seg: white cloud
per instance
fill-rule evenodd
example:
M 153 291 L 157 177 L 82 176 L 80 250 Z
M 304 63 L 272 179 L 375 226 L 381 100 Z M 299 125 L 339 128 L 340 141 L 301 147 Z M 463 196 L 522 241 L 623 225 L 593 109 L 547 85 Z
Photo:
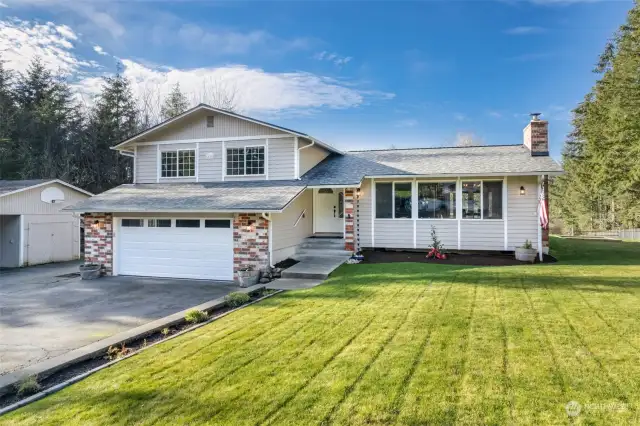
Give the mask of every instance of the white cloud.
M 345 65 L 350 62 L 353 58 L 350 56 L 342 56 L 335 53 L 330 53 L 326 51 L 316 53 L 312 58 L 321 61 L 325 61 L 332 62 L 335 66 L 341 67 Z
M 74 73 L 81 67 L 92 66 L 88 62 L 78 59 L 74 54 L 72 40 L 77 40 L 77 35 L 67 26 L 56 26 L 50 22 L 43 24 L 25 21 L 14 18 L 0 22 L 0 51 L 6 67 L 18 71 L 25 71 L 33 58 L 39 56 L 47 68 L 67 74 Z
M 8 8 L 8 5 L 0 1 L 0 8 Z
M 307 113 L 320 108 L 348 108 L 355 107 L 374 99 L 389 99 L 394 94 L 356 89 L 333 79 L 305 72 L 271 73 L 258 68 L 252 68 L 242 65 L 233 65 L 210 68 L 180 69 L 169 69 L 165 67 L 152 67 L 130 60 L 122 60 L 124 67 L 123 74 L 133 82 L 134 90 L 138 96 L 151 89 L 164 97 L 175 83 L 180 83 L 181 88 L 193 102 L 206 102 L 207 92 L 214 86 L 223 84 L 225 90 L 234 92 L 239 109 L 245 112 L 280 113 L 284 112 Z M 88 94 L 98 93 L 102 79 L 91 77 L 79 81 L 76 87 Z
M 93 48 L 94 51 L 100 55 L 108 55 L 108 53 L 104 51 L 104 50 L 101 46 L 97 45 L 94 45 Z
M 401 119 L 403 120 L 399 120 L 394 123 L 394 127 L 403 128 L 408 128 L 417 126 L 419 124 L 418 120 L 414 119 Z
M 537 26 L 520 26 L 516 27 L 510 28 L 504 31 L 506 34 L 513 35 L 525 35 L 540 34 L 546 32 L 545 28 Z

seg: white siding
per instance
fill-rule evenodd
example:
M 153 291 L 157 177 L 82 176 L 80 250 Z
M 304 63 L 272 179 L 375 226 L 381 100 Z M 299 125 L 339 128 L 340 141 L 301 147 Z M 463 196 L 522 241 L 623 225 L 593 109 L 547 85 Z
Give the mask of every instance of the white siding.
M 372 236 L 372 202 L 373 200 L 371 192 L 373 188 L 371 184 L 371 179 L 364 179 L 360 189 L 360 194 L 357 203 L 356 232 L 359 239 L 358 247 L 373 247 Z
M 0 197 L 0 214 L 5 215 L 36 214 L 59 214 L 63 208 L 88 198 L 88 195 L 79 192 L 59 183 L 54 183 L 45 185 L 2 197 Z M 59 203 L 46 203 L 41 200 L 41 192 L 45 189 L 50 187 L 55 187 L 61 190 L 64 195 L 64 201 Z M 70 212 L 65 214 L 71 215 Z
M 329 155 L 329 151 L 317 145 L 314 145 L 308 148 L 305 148 L 299 151 L 299 160 L 300 164 L 299 169 L 300 176 L 302 176 Z M 310 145 L 310 143 L 303 144 L 300 138 L 300 146 Z
M 433 220 L 421 219 L 416 221 L 416 234 L 417 248 L 422 249 L 426 249 L 432 245 L 431 230 L 431 226 L 435 227 L 438 239 L 441 241 L 445 249 L 452 250 L 457 249 L 458 241 L 458 220 Z
M 282 134 L 283 131 L 241 119 L 221 114 L 214 113 L 206 111 L 201 111 L 153 132 L 149 133 L 140 141 L 164 141 L 196 139 L 230 137 L 228 138 L 238 137 L 272 135 Z M 207 127 L 207 116 L 214 115 L 214 127 Z
M 461 220 L 461 235 L 460 237 L 462 250 L 504 250 L 504 220 Z
M 288 180 L 295 179 L 295 147 L 294 138 L 285 138 L 281 139 L 269 139 L 269 180 Z
M 508 177 L 508 250 L 515 250 L 515 248 L 524 244 L 525 240 L 530 240 L 534 247 L 537 247 L 538 218 L 537 180 L 537 176 L 528 176 L 524 177 Z M 522 185 L 525 189 L 525 195 L 520 195 L 520 188 Z
M 413 220 L 409 219 L 375 219 L 375 227 L 374 231 L 375 235 L 375 247 L 392 248 L 413 248 L 414 235 L 413 230 Z
M 312 216 L 313 204 L 313 190 L 304 190 L 306 191 L 302 194 L 281 213 L 277 214 L 273 214 L 272 225 L 272 238 L 273 264 L 295 253 L 295 248 L 306 238 L 312 235 L 313 231 L 313 220 Z M 300 215 L 306 209 L 305 217 L 301 219 L 297 226 L 294 225 Z
M 436 220 L 416 219 L 415 224 L 416 249 L 426 249 L 431 243 L 431 225 L 435 226 L 439 238 L 447 249 L 454 250 L 458 249 L 458 223 L 460 223 L 460 250 L 492 250 L 501 251 L 505 249 L 505 220 Z M 395 248 L 410 249 L 414 247 L 413 220 L 401 219 L 374 219 L 372 223 L 373 198 L 371 180 L 365 179 L 361 188 L 358 204 L 357 230 L 360 247 Z M 537 176 L 526 176 L 524 177 L 508 177 L 507 200 L 508 250 L 513 250 L 528 238 L 536 247 L 538 230 L 537 207 Z M 520 195 L 520 186 L 525 186 L 526 194 Z M 372 243 L 372 234 L 376 237 Z
M 221 142 L 201 142 L 199 145 L 198 168 L 199 178 L 199 182 L 213 182 L 222 180 L 223 156 Z
M 157 168 L 158 164 L 157 155 L 157 146 L 153 145 L 139 145 L 136 150 L 136 165 L 135 169 L 136 173 L 136 183 L 156 183 L 157 177 Z

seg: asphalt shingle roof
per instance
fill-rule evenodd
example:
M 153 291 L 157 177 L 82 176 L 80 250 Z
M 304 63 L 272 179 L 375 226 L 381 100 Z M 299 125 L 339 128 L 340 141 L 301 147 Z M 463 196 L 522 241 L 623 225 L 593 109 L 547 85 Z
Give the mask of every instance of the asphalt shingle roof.
M 32 179 L 30 180 L 0 180 L 0 196 L 11 192 L 27 188 L 33 186 L 54 180 L 52 179 Z
M 137 212 L 186 211 L 202 212 L 211 211 L 280 211 L 303 190 L 307 187 L 299 181 L 251 181 L 231 182 L 227 181 L 219 183 L 174 183 L 152 184 L 128 184 L 120 186 L 66 208 L 65 210 L 84 212 Z
M 531 156 L 530 151 L 523 145 L 490 146 L 451 148 L 429 148 L 359 151 L 348 152 L 344 156 L 334 155 L 330 156 L 302 177 L 302 181 L 310 185 L 349 185 L 359 183 L 364 176 L 427 175 L 435 176 L 454 175 L 469 175 L 521 173 L 541 174 L 547 172 L 562 172 L 561 166 L 548 156 Z

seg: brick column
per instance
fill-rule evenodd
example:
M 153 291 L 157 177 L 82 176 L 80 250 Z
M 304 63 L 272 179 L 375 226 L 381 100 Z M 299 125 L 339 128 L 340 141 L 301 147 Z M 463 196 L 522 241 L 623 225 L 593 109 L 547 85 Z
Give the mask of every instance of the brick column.
M 345 225 L 345 250 L 351 251 L 355 251 L 355 220 L 354 215 L 355 211 L 354 207 L 355 203 L 355 191 L 352 187 L 348 189 L 345 189 L 344 196 L 344 203 Z
M 93 263 L 102 265 L 102 271 L 103 275 L 112 275 L 113 271 L 113 217 L 111 213 L 87 213 L 83 215 L 85 230 L 85 242 L 84 249 L 85 263 Z
M 268 266 L 269 260 L 268 221 L 258 214 L 245 214 L 242 213 L 234 215 L 233 227 L 234 249 L 234 276 L 240 270 L 251 266 L 255 270 L 259 270 L 264 267 Z

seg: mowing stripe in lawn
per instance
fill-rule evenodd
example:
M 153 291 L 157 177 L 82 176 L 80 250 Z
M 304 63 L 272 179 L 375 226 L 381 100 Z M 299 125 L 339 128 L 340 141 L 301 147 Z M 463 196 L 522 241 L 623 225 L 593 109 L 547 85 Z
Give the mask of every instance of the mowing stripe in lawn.
M 463 284 L 456 284 L 452 288 L 447 307 L 435 317 L 434 328 L 424 354 L 417 368 L 406 392 L 405 399 L 397 419 L 399 423 L 408 424 L 450 424 L 454 422 L 456 417 L 456 410 L 457 388 L 464 372 L 463 368 L 467 354 L 464 349 L 469 327 L 469 320 L 474 304 L 474 292 L 469 290 L 471 286 Z
M 378 423 L 389 424 L 394 423 L 396 415 L 399 411 L 400 402 L 404 399 L 404 393 L 417 366 L 429 338 L 435 318 L 441 312 L 447 298 L 451 291 L 452 285 L 430 284 L 428 293 L 410 313 L 407 320 L 402 326 L 377 359 L 368 366 L 368 370 L 351 393 L 341 405 L 332 419 L 332 423 L 343 424 L 369 424 Z
M 370 299 L 356 311 L 352 306 L 343 306 L 342 313 L 346 314 L 347 320 L 331 318 L 324 320 L 320 318 L 314 319 L 314 327 L 302 333 L 294 340 L 285 342 L 278 353 L 268 354 L 253 370 L 245 369 L 229 376 L 215 387 L 198 395 L 198 399 L 209 404 L 204 417 L 214 419 L 217 424 L 237 423 L 246 415 L 248 410 L 260 418 L 288 399 L 290 395 L 295 396 L 296 389 L 302 388 L 306 382 L 324 368 L 345 344 L 364 331 L 377 315 L 377 307 L 385 300 L 392 300 L 404 290 L 388 286 L 380 289 L 378 294 Z M 189 413 L 180 411 L 172 415 L 184 415 L 187 421 L 197 423 L 205 420 L 203 416 L 189 417 Z M 280 397 L 274 400 L 269 392 L 265 393 L 264 389 L 274 389 L 274 396 Z M 358 314 L 367 314 L 359 320 Z M 392 290 L 395 294 L 385 297 Z M 251 385 L 260 383 L 259 387 Z
M 498 309 L 498 314 L 500 325 L 500 331 L 502 343 L 502 385 L 505 399 L 508 406 L 509 416 L 509 423 L 514 423 L 514 401 L 513 388 L 510 376 L 509 353 L 509 336 L 505 322 L 504 313 L 505 309 L 504 302 L 502 295 L 503 291 L 501 284 L 500 275 L 495 276 L 496 283 L 493 294 L 494 302 Z

